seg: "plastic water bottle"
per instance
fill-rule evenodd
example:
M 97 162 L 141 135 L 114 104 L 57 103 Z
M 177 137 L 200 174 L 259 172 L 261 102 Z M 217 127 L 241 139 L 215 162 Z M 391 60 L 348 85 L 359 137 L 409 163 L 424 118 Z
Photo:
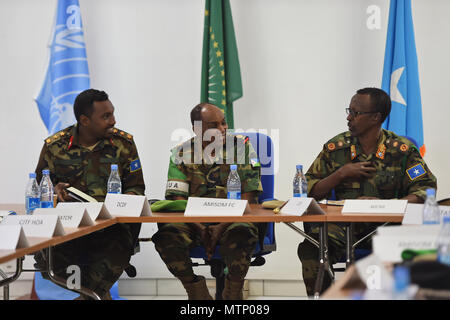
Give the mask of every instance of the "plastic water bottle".
M 28 214 L 32 214 L 33 210 L 40 207 L 40 199 L 39 186 L 36 180 L 36 175 L 34 172 L 29 174 L 29 180 L 26 188 L 25 195 L 25 199 L 26 213 Z
M 43 175 L 39 186 L 40 192 L 40 207 L 43 208 L 52 208 L 54 207 L 53 202 L 54 190 L 52 182 L 50 178 L 50 171 L 48 170 L 43 170 L 42 173 Z
M 111 167 L 111 171 L 107 184 L 107 193 L 121 194 L 121 180 L 118 172 L 118 168 L 117 164 L 112 164 Z
M 237 165 L 230 165 L 230 173 L 228 177 L 227 184 L 227 198 L 230 199 L 241 199 L 241 183 L 240 178 L 237 171 Z
M 307 197 L 307 181 L 302 171 L 302 165 L 297 165 L 296 168 L 296 173 L 294 177 L 293 184 L 293 196 L 296 197 Z
M 443 264 L 450 266 L 450 216 L 444 216 L 443 218 L 443 222 L 437 241 L 437 247 L 438 261 Z
M 410 285 L 410 269 L 404 266 L 398 266 L 394 268 L 393 276 L 394 274 L 393 295 L 393 300 L 408 300 L 412 298 L 408 290 L 408 289 Z
M 427 194 L 427 198 L 424 205 L 423 210 L 423 224 L 439 224 L 440 222 L 440 212 L 439 207 L 436 201 L 435 194 L 435 189 L 430 188 L 426 190 Z

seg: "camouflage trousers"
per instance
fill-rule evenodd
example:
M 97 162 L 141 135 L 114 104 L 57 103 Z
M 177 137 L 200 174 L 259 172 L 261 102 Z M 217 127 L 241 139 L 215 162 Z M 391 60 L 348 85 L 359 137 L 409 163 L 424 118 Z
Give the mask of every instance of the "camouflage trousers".
M 320 263 L 319 262 L 319 249 L 309 241 L 305 239 L 304 241 L 299 244 L 297 253 L 302 265 L 303 278 L 308 296 L 313 296 L 315 283 L 318 273 Z M 328 253 L 330 266 L 338 262 L 343 261 L 346 253 L 345 247 L 346 243 L 346 233 L 343 225 L 337 224 L 329 223 L 327 228 L 328 230 Z M 353 239 L 358 240 L 377 228 L 381 223 L 353 223 Z M 305 232 L 317 240 L 319 237 L 319 228 L 316 224 L 310 223 L 304 223 Z M 331 284 L 331 279 L 327 272 L 325 272 L 321 293 L 325 291 Z M 365 240 L 358 248 L 364 247 L 366 248 L 370 248 L 370 240 Z
M 122 273 L 129 263 L 130 258 L 133 252 L 135 242 L 132 232 L 132 226 L 125 224 L 117 224 L 107 228 L 53 247 L 53 268 L 57 276 L 66 280 L 73 273 L 68 273 L 68 267 L 72 265 L 78 266 L 80 269 L 81 286 L 94 291 L 101 297 L 107 297 L 112 286 L 119 278 Z M 43 271 L 46 265 L 44 256 L 41 252 L 37 252 L 34 257 L 36 261 L 36 266 Z M 43 278 L 49 279 L 47 272 L 42 272 Z M 89 299 L 86 295 L 84 298 Z
M 193 228 L 192 224 L 186 223 L 170 223 L 158 225 L 159 230 L 152 237 L 155 247 L 161 258 L 174 276 L 180 279 L 195 279 L 190 254 L 190 250 L 197 246 L 203 245 L 199 233 Z M 249 223 L 233 223 L 226 228 L 218 242 L 219 247 L 219 252 L 227 267 L 230 275 L 244 279 L 250 265 L 252 254 L 258 242 L 258 229 L 257 224 Z

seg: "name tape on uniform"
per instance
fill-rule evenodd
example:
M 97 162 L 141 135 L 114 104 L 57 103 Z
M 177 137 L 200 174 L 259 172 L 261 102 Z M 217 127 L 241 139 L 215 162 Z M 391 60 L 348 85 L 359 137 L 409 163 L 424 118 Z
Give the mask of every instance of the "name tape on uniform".
M 280 212 L 281 214 L 296 215 L 301 216 L 306 213 L 307 214 L 326 214 L 320 207 L 314 198 L 304 197 L 293 197 L 283 206 Z
M 5 250 L 12 250 L 24 248 L 28 247 L 29 245 L 28 241 L 23 230 L 22 226 L 18 225 L 6 225 L 2 224 L 0 227 L 0 249 Z
M 59 218 L 64 228 L 76 228 L 84 226 L 90 226 L 95 225 L 88 213 L 86 209 L 81 207 L 73 208 L 75 207 L 69 208 L 59 208 L 39 208 L 35 209 L 33 215 L 57 215 Z
M 105 205 L 110 214 L 114 216 L 138 217 L 143 216 L 151 216 L 151 210 L 146 196 L 135 195 L 121 194 L 107 194 L 105 201 Z
M 92 220 L 93 221 L 100 219 L 102 220 L 111 219 L 112 217 L 108 210 L 104 204 L 103 202 L 59 202 L 56 208 L 66 209 L 67 208 L 73 209 L 74 208 L 83 208 L 85 209 Z
M 57 215 L 36 215 L 9 215 L 2 221 L 2 225 L 18 225 L 22 226 L 25 234 L 27 238 L 32 237 L 37 237 L 50 238 L 54 236 L 61 236 L 65 235 L 65 232 L 62 223 Z
M 400 214 L 404 214 L 406 210 L 407 204 L 407 200 L 371 200 L 355 199 L 350 200 L 345 200 L 345 202 L 342 210 L 342 214 Z
M 251 210 L 247 200 L 228 199 L 208 198 L 193 197 L 189 197 L 184 215 L 187 216 L 201 216 L 205 217 L 218 216 L 241 216 L 245 213 L 251 212 Z

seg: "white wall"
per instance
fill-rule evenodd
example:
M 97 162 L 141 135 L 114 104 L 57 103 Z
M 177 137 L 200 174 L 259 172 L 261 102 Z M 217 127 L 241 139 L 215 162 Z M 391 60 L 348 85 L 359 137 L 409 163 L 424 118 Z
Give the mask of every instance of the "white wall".
M 243 1 L 231 0 L 242 73 L 244 96 L 235 103 L 235 124 L 236 128 L 279 129 L 279 170 L 276 176 L 275 194 L 280 200 L 290 197 L 295 164 L 303 163 L 307 168 L 329 138 L 347 129 L 344 110 L 357 89 L 367 86 L 381 86 L 389 1 L 385 0 L 249 0 Z M 92 87 L 105 90 L 116 108 L 117 127 L 133 133 L 140 155 L 149 198 L 163 198 L 169 151 L 176 142 L 171 140 L 171 133 L 178 128 L 190 129 L 189 112 L 199 100 L 204 0 L 80 0 Z M 46 133 L 33 99 L 41 85 L 47 54 L 46 45 L 49 39 L 56 0 L 0 0 L 0 89 L 0 147 L 2 159 L 0 169 L 0 202 L 22 202 L 27 173 L 34 170 Z M 438 179 L 438 198 L 450 197 L 450 175 L 447 169 L 450 157 L 449 136 L 450 97 L 448 93 L 450 66 L 450 21 L 448 17 L 450 2 L 445 0 L 412 0 L 422 97 L 425 141 L 428 150 L 425 160 Z M 300 277 L 296 247 L 300 238 L 286 227 L 278 224 L 277 235 L 279 250 L 270 256 L 266 266 L 250 272 L 249 277 L 295 279 Z M 134 258 L 139 267 L 139 276 L 146 277 L 169 276 L 150 243 L 144 244 L 142 252 Z M 369 30 L 366 26 L 368 5 L 378 5 L 381 10 L 381 29 Z M 144 231 L 151 235 L 154 225 L 146 225 Z

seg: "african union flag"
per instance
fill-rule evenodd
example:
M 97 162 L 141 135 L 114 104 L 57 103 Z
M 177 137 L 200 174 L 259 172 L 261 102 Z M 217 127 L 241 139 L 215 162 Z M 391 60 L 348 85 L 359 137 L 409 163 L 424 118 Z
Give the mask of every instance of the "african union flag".
M 201 90 L 201 102 L 208 102 L 215 105 L 224 111 L 227 122 L 230 129 L 234 128 L 233 105 L 233 101 L 242 97 L 242 86 L 239 61 L 229 0 L 206 0 L 205 7 L 205 15 L 203 44 L 202 65 Z

